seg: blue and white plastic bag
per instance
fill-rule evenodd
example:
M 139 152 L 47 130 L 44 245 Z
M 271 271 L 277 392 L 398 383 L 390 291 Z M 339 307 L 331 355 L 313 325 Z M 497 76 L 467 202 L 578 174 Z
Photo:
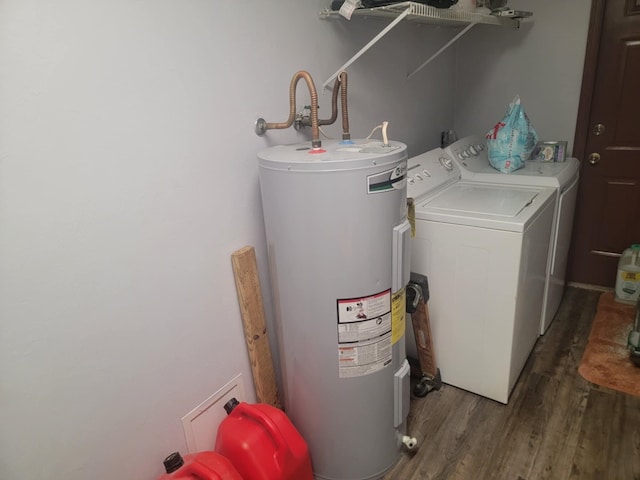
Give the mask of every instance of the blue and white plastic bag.
M 509 173 L 523 167 L 537 143 L 538 137 L 521 104 L 518 95 L 509 106 L 504 118 L 491 130 L 486 134 L 487 142 L 489 163 L 498 170 L 504 173 Z

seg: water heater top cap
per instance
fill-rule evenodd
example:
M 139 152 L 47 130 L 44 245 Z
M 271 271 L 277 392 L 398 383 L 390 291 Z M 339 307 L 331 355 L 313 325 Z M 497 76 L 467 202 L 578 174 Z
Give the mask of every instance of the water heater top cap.
M 326 141 L 323 145 L 325 152 L 314 155 L 307 154 L 310 148 L 307 143 L 274 146 L 262 150 L 258 152 L 261 167 L 279 170 L 304 171 L 327 171 L 328 165 L 334 170 L 347 170 L 361 168 L 367 168 L 372 165 L 383 165 L 387 163 L 394 163 L 407 157 L 407 146 L 400 142 L 392 141 L 385 145 L 379 140 L 358 139 L 352 144 L 345 144 L 340 141 Z

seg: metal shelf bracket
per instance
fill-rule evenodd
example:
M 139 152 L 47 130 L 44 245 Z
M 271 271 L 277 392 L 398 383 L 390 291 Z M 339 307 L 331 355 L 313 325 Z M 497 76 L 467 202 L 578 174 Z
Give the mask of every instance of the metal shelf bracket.
M 368 43 L 349 60 L 322 84 L 323 89 L 327 88 L 332 81 L 343 71 L 356 61 L 361 56 L 398 24 L 411 12 L 411 8 L 408 8 L 400 14 L 386 27 Z
M 470 23 L 463 29 L 457 34 L 448 42 L 411 73 L 407 75 L 407 80 L 413 76 L 425 67 L 436 58 L 452 45 L 465 34 L 473 27 L 478 23 Z

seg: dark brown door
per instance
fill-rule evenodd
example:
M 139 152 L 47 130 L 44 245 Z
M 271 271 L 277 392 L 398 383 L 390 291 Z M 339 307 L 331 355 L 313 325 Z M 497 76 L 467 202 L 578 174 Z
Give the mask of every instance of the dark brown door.
M 633 243 L 640 243 L 640 0 L 594 0 L 584 76 L 591 75 L 592 81 L 583 78 L 582 96 L 587 96 L 589 101 L 581 100 L 574 152 L 582 162 L 580 183 L 570 262 L 569 279 L 577 282 L 605 286 L 614 286 L 619 253 Z M 596 62 L 589 66 L 590 55 Z

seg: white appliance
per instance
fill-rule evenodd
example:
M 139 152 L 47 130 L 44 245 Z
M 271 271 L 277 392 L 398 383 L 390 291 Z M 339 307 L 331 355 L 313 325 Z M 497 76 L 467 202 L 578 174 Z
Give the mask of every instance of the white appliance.
M 580 162 L 575 158 L 569 158 L 564 162 L 552 162 L 526 161 L 524 167 L 509 174 L 502 173 L 491 166 L 488 160 L 485 137 L 481 135 L 473 135 L 460 139 L 445 149 L 459 165 L 462 179 L 467 181 L 499 183 L 517 185 L 545 186 L 556 188 L 558 192 L 555 209 L 553 238 L 546 275 L 544 306 L 540 322 L 540 334 L 543 335 L 549 327 L 557 311 L 564 292 L 566 272 L 578 186 Z
M 265 223 L 286 412 L 308 444 L 315 477 L 319 479 L 379 479 L 395 464 L 403 447 L 410 396 L 410 370 L 405 353 L 405 290 L 410 274 L 410 225 L 407 219 L 406 186 L 406 145 L 396 142 L 385 145 L 378 141 L 356 140 L 356 145 L 324 141 L 321 152 L 311 150 L 307 144 L 277 146 L 259 151 L 259 171 Z
M 545 275 L 552 229 L 556 192 L 553 188 L 504 185 L 461 181 L 459 167 L 443 149 L 436 149 L 410 159 L 408 165 L 408 195 L 415 200 L 415 237 L 412 243 L 412 271 L 428 275 L 430 292 L 429 307 L 436 359 L 444 382 L 506 404 L 520 373 L 537 339 L 544 295 Z

